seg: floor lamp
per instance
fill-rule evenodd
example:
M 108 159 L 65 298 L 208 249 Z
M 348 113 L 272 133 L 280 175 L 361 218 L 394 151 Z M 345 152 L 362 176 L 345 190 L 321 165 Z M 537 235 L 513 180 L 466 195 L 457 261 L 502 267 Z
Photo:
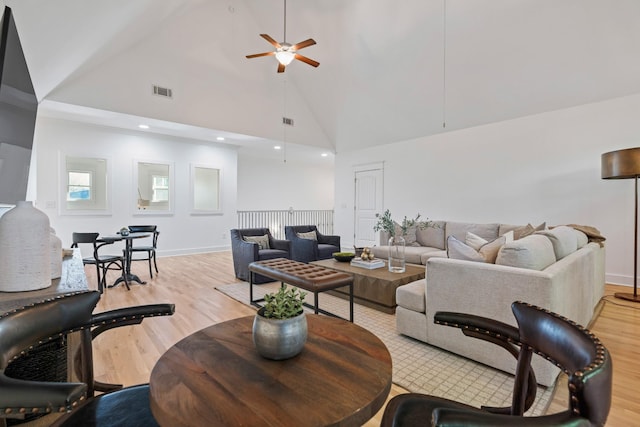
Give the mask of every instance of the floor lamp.
M 635 181 L 635 209 L 634 232 L 634 262 L 633 293 L 614 293 L 615 297 L 636 302 L 640 302 L 640 297 L 638 296 L 637 283 L 638 277 L 637 273 L 638 259 L 638 178 L 640 175 L 640 147 L 614 151 L 602 154 L 601 159 L 601 175 L 602 179 L 628 179 L 633 178 Z

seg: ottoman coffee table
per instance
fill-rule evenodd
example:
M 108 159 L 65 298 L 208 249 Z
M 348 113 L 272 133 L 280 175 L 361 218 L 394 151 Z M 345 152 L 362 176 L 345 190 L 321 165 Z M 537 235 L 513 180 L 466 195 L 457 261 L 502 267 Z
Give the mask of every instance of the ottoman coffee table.
M 353 275 L 321 266 L 308 264 L 283 258 L 270 259 L 272 260 L 257 261 L 249 264 L 250 278 L 250 303 L 257 307 L 262 307 L 259 303 L 264 301 L 265 298 L 253 299 L 254 274 L 259 274 L 281 282 L 281 286 L 288 284 L 314 293 L 314 306 L 305 302 L 303 305 L 314 309 L 315 315 L 319 313 L 339 317 L 332 313 L 319 308 L 318 294 L 338 288 L 346 289 L 347 295 L 349 295 L 349 320 L 353 323 Z
M 406 264 L 406 271 L 402 273 L 395 273 L 389 272 L 387 266 L 375 269 L 368 269 L 361 267 L 353 266 L 348 262 L 339 262 L 333 259 L 312 261 L 310 264 L 328 268 L 353 275 L 353 298 L 355 302 L 383 312 L 393 314 L 396 308 L 396 289 L 401 286 L 417 280 L 425 278 L 425 265 Z M 330 294 L 343 298 L 348 298 L 350 289 L 342 287 L 331 290 Z

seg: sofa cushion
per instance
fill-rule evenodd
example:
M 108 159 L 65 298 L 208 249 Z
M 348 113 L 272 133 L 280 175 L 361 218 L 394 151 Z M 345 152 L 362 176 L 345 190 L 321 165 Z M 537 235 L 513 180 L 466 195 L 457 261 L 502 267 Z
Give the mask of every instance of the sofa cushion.
M 572 253 L 578 249 L 578 237 L 573 228 L 566 226 L 558 226 L 550 230 L 536 231 L 534 234 L 543 235 L 549 238 L 553 246 L 556 259 L 557 261 Z
M 425 296 L 425 285 L 426 287 L 425 279 L 421 279 L 399 287 L 396 290 L 396 299 L 397 305 L 413 311 L 424 313 L 426 309 Z
M 421 255 L 425 252 L 426 248 L 419 246 L 413 247 L 408 245 L 405 249 L 405 262 L 413 264 L 421 264 Z M 384 256 L 387 258 L 388 256 L 388 250 Z
M 435 248 L 443 250 L 445 249 L 445 221 L 431 221 L 429 226 L 423 229 L 417 229 L 416 234 L 417 242 L 422 246 Z
M 243 236 L 243 240 L 248 242 L 257 243 L 259 247 L 260 250 L 266 249 L 270 249 L 269 239 L 268 235 L 264 235 L 262 236 Z
M 550 239 L 542 235 L 534 234 L 505 244 L 499 251 L 495 263 L 501 265 L 536 270 L 541 271 L 556 261 L 554 249 Z
M 467 232 L 470 232 L 487 240 L 487 241 L 491 241 L 498 237 L 499 223 L 489 224 L 464 223 L 456 222 L 447 222 L 445 228 L 445 237 L 447 240 L 449 236 L 454 236 L 458 241 L 464 242 Z
M 479 262 L 485 262 L 484 258 L 477 250 L 463 242 L 459 240 L 454 236 L 449 236 L 447 240 L 447 254 L 449 258 L 463 260 Z
M 447 251 L 434 248 L 426 248 L 424 249 L 429 249 L 422 253 L 420 258 L 421 260 L 421 264 L 426 265 L 428 260 L 431 258 L 447 258 Z
M 315 240 L 317 240 L 317 235 L 315 230 L 311 230 L 313 231 L 305 232 L 298 232 L 296 233 L 297 237 L 304 239 Z

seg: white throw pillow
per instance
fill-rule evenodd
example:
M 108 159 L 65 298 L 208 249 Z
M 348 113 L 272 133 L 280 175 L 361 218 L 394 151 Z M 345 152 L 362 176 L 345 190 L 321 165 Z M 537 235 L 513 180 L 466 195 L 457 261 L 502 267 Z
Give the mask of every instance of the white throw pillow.
M 456 259 L 480 262 L 485 262 L 484 257 L 480 254 L 472 247 L 460 241 L 453 236 L 449 236 L 447 240 L 447 254 L 449 258 Z
M 466 232 L 465 241 L 466 245 L 467 245 L 473 248 L 477 251 L 483 246 L 490 242 L 487 240 L 475 234 L 470 232 Z
M 317 235 L 315 230 L 313 230 L 309 232 L 302 232 L 296 233 L 299 238 L 307 239 L 312 240 L 317 240 Z
M 260 250 L 266 249 L 270 249 L 270 247 L 268 235 L 264 234 L 266 235 L 260 236 L 243 236 L 243 240 L 248 242 L 257 243 L 259 247 Z

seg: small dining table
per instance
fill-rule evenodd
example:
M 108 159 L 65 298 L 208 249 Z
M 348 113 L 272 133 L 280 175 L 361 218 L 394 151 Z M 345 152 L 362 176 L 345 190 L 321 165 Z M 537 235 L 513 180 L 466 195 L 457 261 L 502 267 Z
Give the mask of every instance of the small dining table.
M 254 316 L 242 317 L 210 326 L 187 336 L 164 353 L 153 368 L 150 379 L 150 404 L 153 415 L 161 426 L 296 426 L 360 426 L 376 414 L 385 402 L 391 387 L 392 371 L 391 357 L 384 343 L 370 331 L 343 319 L 307 313 L 308 337 L 302 352 L 293 358 L 277 361 L 264 358 L 257 353 L 252 340 L 252 327 Z
M 131 233 L 124 235 L 119 233 L 114 235 L 100 235 L 96 241 L 108 243 L 113 243 L 117 241 L 125 241 L 124 260 L 124 266 L 126 278 L 129 283 L 134 282 L 144 285 L 146 282 L 142 280 L 136 275 L 131 273 L 132 247 L 132 240 L 142 238 L 149 237 L 151 233 L 141 232 Z M 117 278 L 113 284 L 107 287 L 114 287 L 125 280 L 122 276 Z

